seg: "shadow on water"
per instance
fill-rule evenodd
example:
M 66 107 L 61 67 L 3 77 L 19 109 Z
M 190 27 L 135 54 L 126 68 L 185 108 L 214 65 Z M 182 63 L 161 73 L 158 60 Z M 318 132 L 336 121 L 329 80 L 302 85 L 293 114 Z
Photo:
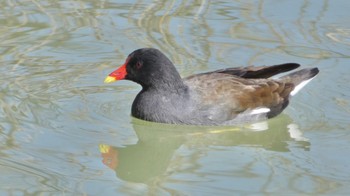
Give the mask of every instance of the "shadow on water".
M 308 152 L 311 144 L 302 135 L 297 125 L 292 123 L 292 119 L 286 115 L 281 115 L 278 117 L 267 121 L 236 127 L 202 127 L 188 126 L 170 125 L 146 122 L 137 119 L 133 119 L 133 126 L 138 138 L 138 142 L 132 145 L 128 145 L 124 147 L 114 147 L 110 145 L 104 144 L 99 145 L 103 163 L 116 172 L 117 177 L 125 181 L 141 183 L 148 183 L 160 176 L 164 175 L 173 160 L 174 155 L 181 146 L 189 146 L 199 152 L 203 147 L 225 147 L 230 146 L 260 148 L 270 151 L 283 152 L 290 152 L 289 146 L 301 148 Z

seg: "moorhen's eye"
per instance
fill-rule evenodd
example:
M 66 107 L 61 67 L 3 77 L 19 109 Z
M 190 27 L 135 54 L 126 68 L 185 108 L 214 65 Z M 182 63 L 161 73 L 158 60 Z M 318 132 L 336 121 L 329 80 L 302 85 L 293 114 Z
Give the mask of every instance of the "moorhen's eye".
M 136 68 L 139 69 L 143 66 L 143 63 L 139 61 L 137 62 L 136 63 Z

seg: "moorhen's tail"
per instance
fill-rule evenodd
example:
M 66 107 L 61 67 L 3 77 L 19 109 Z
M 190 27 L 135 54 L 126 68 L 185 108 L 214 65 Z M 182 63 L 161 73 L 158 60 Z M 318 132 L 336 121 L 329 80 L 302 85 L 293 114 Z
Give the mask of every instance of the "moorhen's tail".
M 311 68 L 307 69 L 303 69 L 292 73 L 284 76 L 278 79 L 278 80 L 282 81 L 286 83 L 291 83 L 295 86 L 293 90 L 290 94 L 292 96 L 293 96 L 298 92 L 319 73 L 319 72 L 318 68 Z
M 268 66 L 260 66 L 256 67 L 252 66 L 246 67 L 240 67 L 223 69 L 208 73 L 223 73 L 238 76 L 244 78 L 252 78 L 250 79 L 257 78 L 268 78 L 275 75 L 289 71 L 290 71 L 299 67 L 300 65 L 301 64 L 293 63 L 287 63 L 283 64 Z

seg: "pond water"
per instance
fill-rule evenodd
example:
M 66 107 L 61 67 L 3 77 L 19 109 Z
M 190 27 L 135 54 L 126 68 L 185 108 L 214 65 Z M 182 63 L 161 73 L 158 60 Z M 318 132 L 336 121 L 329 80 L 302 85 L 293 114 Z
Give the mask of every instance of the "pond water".
M 270 0 L 228 1 L 191 0 L 187 1 L 133 1 L 29 0 L 23 1 L 7 0 L 0 3 L 0 195 L 193 195 L 272 194 L 341 195 L 350 194 L 350 66 L 350 4 L 348 0 L 329 1 L 325 0 L 313 1 L 309 0 L 279 1 Z M 163 51 L 174 63 L 182 76 L 223 68 L 250 65 L 265 65 L 296 61 L 306 67 L 318 67 L 321 73 L 293 99 L 287 109 L 277 117 L 268 121 L 234 127 L 206 127 L 163 125 L 134 119 L 130 115 L 131 102 L 141 87 L 125 80 L 109 85 L 103 83 L 105 76 L 124 62 L 127 55 L 134 50 L 143 47 L 154 47 Z

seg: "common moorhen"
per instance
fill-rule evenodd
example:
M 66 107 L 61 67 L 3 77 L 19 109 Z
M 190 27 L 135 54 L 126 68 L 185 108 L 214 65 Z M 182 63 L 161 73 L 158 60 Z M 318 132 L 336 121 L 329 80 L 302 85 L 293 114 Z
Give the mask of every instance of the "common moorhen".
M 279 114 L 285 109 L 289 102 L 290 97 L 294 95 L 314 77 L 319 73 L 318 68 L 314 68 L 302 69 L 276 79 L 270 79 L 271 76 L 298 68 L 301 65 L 294 63 L 290 63 L 268 66 L 252 67 L 254 66 L 222 69 L 210 72 L 193 75 L 182 79 L 172 62 L 159 50 L 152 48 L 141 48 L 129 54 L 124 64 L 106 77 L 105 83 L 108 83 L 123 79 L 133 81 L 141 85 L 142 89 L 136 97 L 132 105 L 132 116 L 149 121 L 164 123 L 179 124 L 204 125 L 233 125 L 238 123 L 256 121 L 274 117 Z

